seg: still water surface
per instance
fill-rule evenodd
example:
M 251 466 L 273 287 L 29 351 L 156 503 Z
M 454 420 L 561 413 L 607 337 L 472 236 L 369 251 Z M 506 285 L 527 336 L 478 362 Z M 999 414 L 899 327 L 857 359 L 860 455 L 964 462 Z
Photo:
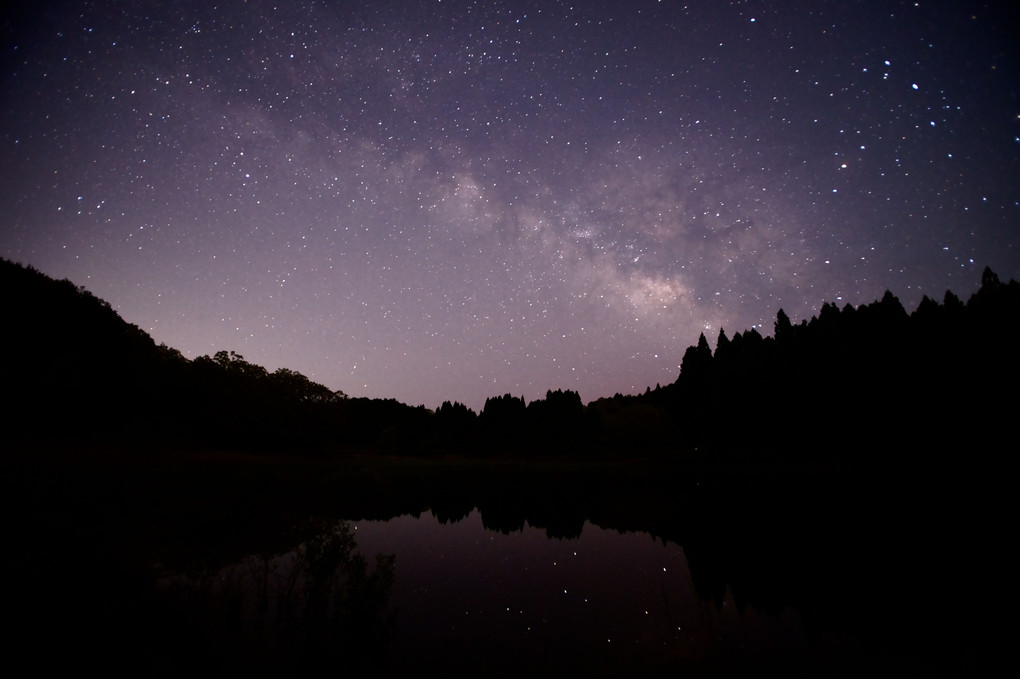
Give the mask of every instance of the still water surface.
M 646 533 L 622 533 L 586 523 L 578 539 L 557 539 L 532 526 L 507 534 L 486 529 L 477 510 L 460 522 L 441 524 L 432 514 L 353 523 L 359 551 L 364 555 L 395 554 L 395 576 L 391 592 L 395 623 L 388 647 L 375 669 L 400 674 L 427 667 L 461 671 L 475 669 L 507 675 L 529 670 L 573 669 L 606 676 L 624 671 L 647 673 L 681 669 L 719 672 L 729 665 L 735 670 L 748 661 L 778 658 L 800 666 L 821 652 L 829 656 L 834 648 L 807 641 L 799 614 L 789 609 L 778 615 L 757 614 L 751 607 L 740 613 L 728 594 L 719 606 L 696 595 L 682 546 L 657 540 Z
M 193 468 L 104 474 L 94 466 L 7 476 L 10 497 L 22 497 L 12 528 L 13 565 L 12 649 L 46 638 L 63 652 L 32 655 L 51 670 L 92 665 L 123 676 L 454 676 L 746 676 L 772 672 L 788 676 L 981 676 L 988 649 L 999 647 L 995 620 L 1010 579 L 1006 501 L 944 484 L 899 481 L 865 484 L 799 478 L 751 484 L 736 477 L 687 476 L 627 467 L 558 470 L 429 468 L 404 464 L 390 470 L 372 466 L 319 476 L 279 466 L 203 468 L 203 477 L 191 478 Z

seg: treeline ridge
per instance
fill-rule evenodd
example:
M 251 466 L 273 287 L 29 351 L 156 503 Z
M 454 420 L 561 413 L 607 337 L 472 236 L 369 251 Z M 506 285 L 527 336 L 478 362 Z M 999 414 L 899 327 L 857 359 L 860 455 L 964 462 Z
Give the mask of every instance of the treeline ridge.
M 713 352 L 705 335 L 685 351 L 676 381 L 635 395 L 616 394 L 584 404 L 577 392 L 557 389 L 534 401 L 509 394 L 490 397 L 479 414 L 460 403 L 447 401 L 434 411 L 388 399 L 351 398 L 286 368 L 270 372 L 230 350 L 190 360 L 123 319 L 104 301 L 70 282 L 54 280 L 31 268 L 0 259 L 0 293 L 9 329 L 2 335 L 4 400 L 8 438 L 169 447 L 209 447 L 272 451 L 387 452 L 413 455 L 457 454 L 466 456 L 539 455 L 587 457 L 753 456 L 762 451 L 795 457 L 901 446 L 961 446 L 983 441 L 1012 414 L 1018 365 L 1014 344 L 1020 311 L 1020 284 L 1002 282 L 986 268 L 978 291 L 965 302 L 949 291 L 940 303 L 925 296 L 912 314 L 888 291 L 881 300 L 857 307 L 825 303 L 817 315 L 796 325 L 779 309 L 772 336 L 763 336 L 754 328 L 730 336 L 720 329 Z

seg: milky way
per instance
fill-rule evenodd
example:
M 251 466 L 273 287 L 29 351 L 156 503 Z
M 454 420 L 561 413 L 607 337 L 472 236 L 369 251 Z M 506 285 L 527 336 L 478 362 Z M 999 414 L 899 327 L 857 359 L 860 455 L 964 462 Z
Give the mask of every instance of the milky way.
M 585 401 L 674 381 L 684 349 L 698 339 L 758 327 L 768 335 L 779 307 L 795 320 L 812 315 L 825 300 L 860 305 L 891 289 L 911 310 L 924 293 L 939 300 L 947 288 L 969 295 L 987 264 L 1004 278 L 1019 277 L 1020 135 L 1016 36 L 1005 3 L 927 2 L 283 2 L 40 2 L 3 23 L 0 255 L 85 286 L 155 338 L 193 357 L 228 348 L 271 370 L 285 366 L 350 395 L 389 398 L 430 407 L 455 399 L 479 410 L 486 397 L 509 392 L 532 400 L 555 388 L 578 390 Z

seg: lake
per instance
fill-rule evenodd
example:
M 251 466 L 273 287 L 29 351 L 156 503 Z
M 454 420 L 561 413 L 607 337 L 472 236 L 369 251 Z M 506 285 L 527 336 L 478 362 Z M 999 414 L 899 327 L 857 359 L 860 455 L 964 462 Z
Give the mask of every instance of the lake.
M 857 676 L 874 673 L 937 676 L 979 675 L 999 628 L 988 622 L 1011 575 L 1006 570 L 1006 497 L 954 478 L 881 479 L 874 475 L 716 473 L 691 468 L 630 464 L 512 464 L 370 460 L 285 460 L 256 457 L 187 459 L 177 456 L 113 464 L 59 460 L 57 465 L 9 466 L 3 480 L 11 504 L 8 517 L 9 618 L 17 621 L 8 647 L 28 652 L 39 671 L 95 666 L 117 676 L 401 676 L 434 672 L 450 676 L 676 676 L 744 676 L 768 671 L 791 676 Z
M 777 616 L 738 610 L 730 595 L 719 606 L 700 599 L 693 585 L 682 547 L 642 533 L 608 530 L 586 523 L 576 539 L 549 538 L 544 530 L 529 526 L 508 534 L 486 529 L 477 510 L 459 522 L 443 525 L 431 514 L 355 524 L 358 543 L 363 552 L 396 554 L 396 575 L 393 586 L 396 619 L 390 655 L 380 665 L 400 675 L 424 666 L 509 676 L 560 669 L 588 675 L 617 676 L 681 670 L 716 670 L 770 654 L 796 665 L 813 664 L 818 653 L 834 650 L 827 642 L 808 643 L 800 616 L 790 609 Z
M 202 662 L 226 673 L 259 674 L 268 669 L 307 675 L 327 670 L 361 676 L 405 676 L 427 670 L 453 676 L 548 676 L 567 672 L 593 676 L 734 676 L 768 670 L 796 676 L 855 676 L 877 667 L 916 666 L 909 649 L 872 645 L 846 628 L 816 620 L 807 623 L 798 608 L 773 601 L 760 607 L 734 598 L 728 587 L 713 596 L 693 580 L 683 546 L 645 533 L 604 529 L 586 521 L 578 537 L 558 538 L 528 524 L 511 531 L 486 528 L 477 508 L 461 520 L 442 523 L 430 512 L 387 520 L 335 521 L 316 539 L 282 555 L 250 556 L 207 577 L 170 577 L 163 583 L 196 609 L 187 612 L 207 645 Z M 323 587 L 322 563 L 331 583 Z

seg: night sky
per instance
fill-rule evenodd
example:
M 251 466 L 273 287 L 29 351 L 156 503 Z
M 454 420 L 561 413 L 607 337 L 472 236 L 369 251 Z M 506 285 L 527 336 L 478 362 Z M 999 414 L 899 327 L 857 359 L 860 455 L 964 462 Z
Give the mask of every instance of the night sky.
M 1007 2 L 651 1 L 413 2 L 115 1 L 36 3 L 3 21 L 0 103 L 0 255 L 83 285 L 153 337 L 192 358 L 227 348 L 270 370 L 285 366 L 350 395 L 389 398 L 432 408 L 449 399 L 480 410 L 486 397 L 508 393 L 533 400 L 556 388 L 578 390 L 585 401 L 675 381 L 684 350 L 704 331 L 713 346 L 720 327 L 730 336 L 755 325 L 767 336 L 781 306 L 795 322 L 816 313 L 823 302 L 867 304 L 891 289 L 911 311 L 924 293 L 939 300 L 947 289 L 969 296 L 987 264 L 1004 280 L 1020 277 L 1020 112 L 1016 29 Z

